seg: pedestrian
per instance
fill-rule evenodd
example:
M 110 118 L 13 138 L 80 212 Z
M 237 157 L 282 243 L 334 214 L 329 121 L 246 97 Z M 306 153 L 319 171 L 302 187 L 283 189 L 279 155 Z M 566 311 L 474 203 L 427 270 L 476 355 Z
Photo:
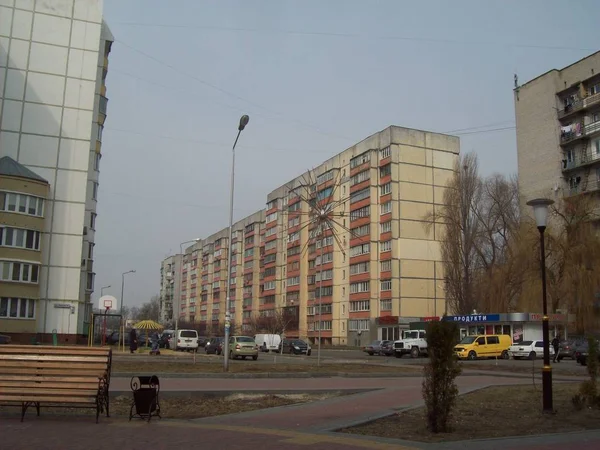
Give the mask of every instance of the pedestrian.
M 560 362 L 560 360 L 558 357 L 559 353 L 560 341 L 558 336 L 556 334 L 554 338 L 551 342 L 552 345 L 554 349 L 554 357 L 553 362 Z
M 129 337 L 130 343 L 130 351 L 132 355 L 138 348 L 137 334 L 135 329 L 131 329 Z

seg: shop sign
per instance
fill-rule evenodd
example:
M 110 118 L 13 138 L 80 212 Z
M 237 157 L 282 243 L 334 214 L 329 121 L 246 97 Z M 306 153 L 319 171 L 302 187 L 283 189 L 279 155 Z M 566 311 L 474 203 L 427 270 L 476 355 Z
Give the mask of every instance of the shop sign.
M 398 323 L 398 316 L 383 316 L 378 318 L 378 321 L 379 325 L 397 325 Z
M 423 317 L 422 320 L 424 322 L 429 322 L 440 321 L 440 318 L 436 316 L 432 316 L 434 317 Z
M 549 317 L 549 321 L 558 322 L 563 322 L 567 319 L 565 315 L 563 314 L 549 314 L 548 317 Z M 532 321 L 542 321 L 543 319 L 543 314 L 539 313 L 530 313 L 529 316 L 529 320 Z
M 499 314 L 491 314 L 485 315 L 481 314 L 479 315 L 453 316 L 447 316 L 442 319 L 444 321 L 448 321 L 466 323 L 472 323 L 493 322 L 497 322 L 501 319 Z
M 71 304 L 63 303 L 55 303 L 54 306 L 54 308 L 65 309 L 70 309 L 72 305 Z

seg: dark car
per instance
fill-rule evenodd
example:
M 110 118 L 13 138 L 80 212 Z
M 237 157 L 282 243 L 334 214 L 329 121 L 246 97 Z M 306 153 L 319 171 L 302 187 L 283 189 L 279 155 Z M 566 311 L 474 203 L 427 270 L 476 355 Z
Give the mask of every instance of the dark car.
M 279 353 L 297 354 L 305 354 L 310 357 L 311 353 L 311 347 L 305 342 L 299 339 L 285 339 L 280 342 L 279 348 Z
M 201 347 L 205 347 L 205 346 L 209 341 L 210 339 L 207 337 L 202 337 L 202 336 L 198 338 L 198 346 Z
M 583 366 L 586 366 L 589 353 L 589 345 L 587 341 L 586 342 L 582 342 L 579 346 L 578 345 L 575 351 L 575 358 L 577 362 Z M 600 362 L 600 352 L 598 352 L 598 359 Z
M 383 340 L 385 341 L 381 341 L 380 348 L 380 355 L 390 356 L 394 355 L 394 352 L 393 341 L 387 340 Z
M 0 345 L 5 344 L 11 344 L 11 337 L 6 335 L 0 335 Z
M 574 360 L 576 359 L 575 355 L 577 347 L 581 343 L 574 340 L 565 340 L 560 342 L 559 353 L 557 358 L 559 361 L 565 358 L 569 358 Z
M 159 346 L 160 348 L 169 349 L 170 347 L 170 339 L 173 337 L 174 333 L 169 331 L 165 331 L 160 335 L 159 342 Z
M 205 344 L 204 348 L 206 354 L 214 354 L 221 355 L 223 351 L 223 346 L 224 338 L 222 337 L 214 337 L 209 339 L 209 341 Z

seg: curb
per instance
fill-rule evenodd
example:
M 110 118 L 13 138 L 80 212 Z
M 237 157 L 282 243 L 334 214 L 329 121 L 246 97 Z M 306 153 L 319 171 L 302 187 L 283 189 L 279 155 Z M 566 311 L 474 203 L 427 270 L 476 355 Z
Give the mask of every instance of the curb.
M 353 388 L 351 389 L 312 389 L 308 390 L 296 389 L 279 390 L 275 391 L 271 390 L 222 390 L 200 391 L 197 390 L 191 391 L 182 390 L 178 391 L 161 391 L 159 394 L 160 398 L 177 398 L 186 399 L 203 398 L 207 397 L 211 398 L 226 397 L 234 394 L 257 395 L 273 395 L 278 396 L 307 394 L 305 395 L 340 394 L 332 398 L 337 398 L 380 390 L 382 388 Z M 111 399 L 121 396 L 126 396 L 131 397 L 133 391 L 129 390 L 111 390 L 109 394 Z M 268 408 L 263 410 L 269 410 L 297 405 L 302 405 L 305 403 L 294 403 L 294 404 Z M 203 420 L 211 417 L 196 419 L 184 419 L 187 420 Z M 235 414 L 244 414 L 242 413 L 232 413 Z M 211 416 L 214 417 L 223 417 L 221 416 Z
M 413 373 L 408 373 L 404 372 L 400 373 L 395 372 L 385 373 L 360 373 L 338 372 L 325 372 L 321 373 L 303 372 L 280 373 L 274 372 L 252 373 L 193 373 L 175 373 L 161 372 L 151 373 L 161 378 L 187 378 L 210 379 L 285 379 L 312 378 L 386 378 L 421 377 L 422 375 L 418 370 Z M 129 378 L 140 375 L 140 373 L 122 372 L 113 372 L 111 377 L 116 378 Z

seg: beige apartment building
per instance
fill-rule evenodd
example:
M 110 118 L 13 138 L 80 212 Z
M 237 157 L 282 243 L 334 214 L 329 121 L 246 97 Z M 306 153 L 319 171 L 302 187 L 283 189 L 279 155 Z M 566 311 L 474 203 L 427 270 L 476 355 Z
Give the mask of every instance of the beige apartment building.
M 373 339 L 395 339 L 406 321 L 426 317 L 441 316 L 446 310 L 440 248 L 443 226 L 426 220 L 442 205 L 444 189 L 451 177 L 459 152 L 459 138 L 451 136 L 393 126 L 369 137 L 271 192 L 267 197 L 267 208 L 241 220 L 234 225 L 230 292 L 236 325 L 243 331 L 250 331 L 251 316 L 272 316 L 279 311 L 298 316 L 295 329 L 286 330 L 286 336 L 307 339 L 314 343 L 320 334 L 323 344 L 340 345 L 363 345 Z M 224 320 L 226 295 L 228 232 L 226 228 L 188 248 L 184 254 L 180 319 L 201 324 L 210 332 L 218 331 Z M 323 212 L 321 221 L 315 220 L 315 211 Z
M 534 198 L 543 197 L 556 200 L 570 196 L 596 194 L 600 188 L 600 51 L 559 70 L 554 69 L 514 89 L 517 138 L 519 183 L 522 211 L 527 212 L 526 202 Z

